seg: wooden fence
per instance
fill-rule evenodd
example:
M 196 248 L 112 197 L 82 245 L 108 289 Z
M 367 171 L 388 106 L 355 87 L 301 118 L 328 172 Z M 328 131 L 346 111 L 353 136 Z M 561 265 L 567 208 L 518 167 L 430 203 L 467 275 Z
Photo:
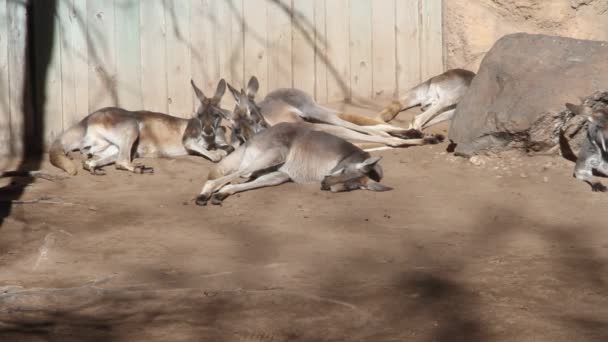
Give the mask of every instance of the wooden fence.
M 188 81 L 193 78 L 206 93 L 211 93 L 221 77 L 239 87 L 252 75 L 257 75 L 261 84 L 261 95 L 277 87 L 297 87 L 313 94 L 318 101 L 325 102 L 353 98 L 391 97 L 430 76 L 443 71 L 442 0 L 67 0 L 43 1 L 33 0 L 34 13 L 54 13 L 54 19 L 48 27 L 38 27 L 35 19 L 33 49 L 36 56 L 50 54 L 48 63 L 35 63 L 34 84 L 46 94 L 43 100 L 45 141 L 50 141 L 64 129 L 95 109 L 110 105 L 165 112 L 184 117 L 191 115 L 195 100 Z M 20 138 L 23 133 L 23 103 L 26 33 L 26 0 L 0 0 L 0 154 L 22 150 Z M 53 31 L 53 42 L 37 40 L 37 30 L 49 30 Z

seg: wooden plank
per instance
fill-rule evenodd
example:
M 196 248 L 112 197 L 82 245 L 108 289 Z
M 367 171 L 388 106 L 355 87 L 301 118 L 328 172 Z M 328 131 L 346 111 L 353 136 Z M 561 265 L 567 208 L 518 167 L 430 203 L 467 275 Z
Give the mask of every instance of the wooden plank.
M 243 43 L 243 23 L 244 19 L 243 14 L 243 0 L 232 0 L 228 1 L 218 1 L 217 16 L 220 20 L 216 25 L 216 33 L 219 69 L 219 73 L 220 77 L 225 79 L 228 83 L 235 87 L 240 88 L 245 84 L 243 73 Z M 233 110 L 235 102 L 232 96 L 228 91 L 222 99 L 222 107 L 228 109 Z
M 279 88 L 291 88 L 293 84 L 293 80 L 292 65 L 291 61 L 292 57 L 292 34 L 291 11 L 292 11 L 291 0 L 276 0 L 276 2 L 269 2 L 267 9 L 267 33 L 268 73 L 268 91 Z
M 118 104 L 118 94 L 115 86 L 116 68 L 115 35 L 114 4 L 112 1 L 102 0 L 87 0 L 87 23 L 88 41 L 89 73 L 89 112 L 108 106 L 114 106 Z
M 396 93 L 396 78 L 395 74 L 396 64 L 395 55 L 396 51 L 395 34 L 395 0 L 374 0 L 372 7 L 373 37 L 372 36 L 373 46 L 373 96 L 386 97 L 393 97 Z
M 61 27 L 61 39 L 59 43 L 61 51 L 61 85 L 63 120 L 63 126 L 64 130 L 76 123 L 87 114 L 88 108 L 88 63 L 86 39 L 86 22 L 84 26 L 82 21 L 86 16 L 86 0 L 60 0 L 58 3 L 58 21 Z
M 403 94 L 412 87 L 421 82 L 420 54 L 419 5 L 421 0 L 410 0 L 408 1 L 396 1 L 396 60 L 397 88 L 398 94 Z
M 64 127 L 79 120 L 89 114 L 89 52 L 88 45 L 89 43 L 87 9 L 87 0 L 73 0 L 72 25 L 72 45 L 74 52 L 74 57 L 72 67 L 74 75 L 74 85 L 75 111 L 73 116 L 69 113 L 64 113 Z
M 315 38 L 315 100 L 321 103 L 328 103 L 327 80 L 328 75 L 327 70 L 327 64 L 328 60 L 327 51 L 326 17 L 326 5 L 325 0 L 314 0 L 314 16 Z
M 148 1 L 140 7 L 140 28 L 141 50 L 141 64 L 142 68 L 141 77 L 141 83 L 143 99 L 143 106 L 146 110 L 162 112 L 164 113 L 168 112 L 167 87 L 165 32 L 165 14 L 163 2 L 159 1 Z
M 211 96 L 215 89 L 220 78 L 219 61 L 219 57 L 217 49 L 216 33 L 215 24 L 218 20 L 217 13 L 217 7 L 218 1 L 212 0 L 197 0 L 191 3 L 191 18 L 190 23 L 192 42 L 191 52 L 192 62 L 192 74 L 194 80 L 207 96 Z M 195 96 L 193 98 L 194 108 L 198 107 L 199 103 Z
M 426 79 L 444 72 L 443 59 L 443 48 L 442 25 L 442 0 L 426 0 L 421 2 L 421 69 L 422 79 Z
M 314 2 L 309 0 L 293 0 L 293 34 L 292 57 L 293 83 L 294 88 L 300 89 L 314 96 L 315 90 L 315 39 Z
M 115 32 L 116 60 L 116 91 L 118 95 L 118 105 L 126 109 L 133 110 L 143 109 L 143 104 L 141 82 L 141 73 L 142 75 L 140 48 L 141 44 L 140 31 L 140 0 L 114 0 L 115 8 Z M 145 6 L 150 6 L 146 1 Z
M 349 4 L 348 0 L 333 0 L 326 3 L 326 12 L 328 16 L 331 12 L 331 20 L 326 20 L 326 34 L 328 42 L 328 54 L 329 61 L 328 66 L 328 101 L 349 100 L 351 96 L 350 85 L 350 74 L 349 23 Z
M 43 112 L 37 114 L 42 115 L 43 133 L 43 143 L 48 144 L 54 140 L 63 130 L 63 115 L 61 71 L 61 46 L 62 34 L 60 25 L 57 19 L 59 4 L 45 2 L 34 2 L 33 6 L 34 22 L 38 24 L 34 26 L 34 53 L 36 57 L 35 64 L 36 100 L 40 105 L 39 109 Z M 47 31 L 52 29 L 52 38 L 49 38 L 50 32 Z
M 353 96 L 359 96 L 365 98 L 372 98 L 373 71 L 372 56 L 372 0 L 351 0 L 350 7 L 350 44 L 351 84 Z
M 25 56 L 27 28 L 26 26 L 27 18 L 26 8 L 22 4 L 12 1 L 8 1 L 7 5 L 8 23 L 8 58 L 10 110 L 11 144 L 12 155 L 20 155 L 24 150 L 23 141 L 26 134 L 30 137 L 33 132 L 32 128 L 26 129 L 24 125 L 26 115 L 30 115 L 24 107 L 23 96 L 25 77 L 26 60 Z
M 9 62 L 8 53 L 9 49 L 8 38 L 9 33 L 8 28 L 7 0 L 0 0 L 0 156 L 7 156 L 12 154 L 11 147 L 10 112 L 10 100 L 9 77 Z
M 260 88 L 258 92 L 258 98 L 263 98 L 266 94 L 269 88 L 268 81 L 268 71 L 267 38 L 268 38 L 266 21 L 267 21 L 267 0 L 244 0 L 244 18 L 246 18 L 244 37 L 244 73 L 246 79 L 254 75 L 257 77 L 260 83 Z
M 166 24 L 167 76 L 168 106 L 169 112 L 173 115 L 183 117 L 191 117 L 192 113 L 192 109 L 193 93 L 190 86 L 191 72 L 191 60 L 189 43 L 190 39 L 190 24 L 188 19 L 190 15 L 190 1 L 183 1 L 165 0 L 165 10 Z
M 230 55 L 227 55 L 230 72 L 229 77 L 230 82 L 236 85 L 244 85 L 247 81 L 250 75 L 244 74 L 244 20 L 244 7 L 243 0 L 233 0 L 226 3 L 230 5 Z M 226 71 L 226 66 L 221 69 Z

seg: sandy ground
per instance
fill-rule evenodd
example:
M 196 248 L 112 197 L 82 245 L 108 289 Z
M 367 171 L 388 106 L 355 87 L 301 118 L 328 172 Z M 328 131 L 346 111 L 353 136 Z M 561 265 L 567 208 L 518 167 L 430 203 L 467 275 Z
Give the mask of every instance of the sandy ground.
M 571 178 L 572 164 L 556 158 L 513 155 L 474 163 L 446 154 L 447 144 L 377 152 L 384 157 L 385 184 L 396 188 L 386 194 L 361 191 L 337 194 L 320 191 L 319 185 L 286 184 L 229 197 L 222 207 L 198 207 L 191 202 L 202 186 L 211 163 L 195 156 L 169 160 L 144 160 L 156 169 L 155 175 L 134 175 L 108 167 L 108 176 L 92 176 L 84 172 L 75 177 L 55 182 L 40 180 L 29 186 L 21 200 L 43 199 L 37 203 L 16 204 L 0 228 L 0 341 L 604 341 L 608 340 L 608 195 L 591 193 L 587 186 Z M 55 171 L 47 162 L 44 169 Z

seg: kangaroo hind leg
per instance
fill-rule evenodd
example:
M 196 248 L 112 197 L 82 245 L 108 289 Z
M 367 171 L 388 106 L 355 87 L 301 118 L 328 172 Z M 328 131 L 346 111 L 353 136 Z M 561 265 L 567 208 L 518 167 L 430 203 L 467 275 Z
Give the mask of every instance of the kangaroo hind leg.
M 212 204 L 216 205 L 220 205 L 224 199 L 233 194 L 255 189 L 279 185 L 289 181 L 290 177 L 286 173 L 279 171 L 276 171 L 263 175 L 249 182 L 237 184 L 229 184 L 225 186 L 212 196 Z
M 213 179 L 208 179 L 205 183 L 199 195 L 196 200 L 197 205 L 205 205 L 214 193 L 222 188 L 226 185 L 246 175 L 250 175 L 263 170 L 269 170 L 282 164 L 285 160 L 284 153 L 278 148 L 265 151 L 262 154 L 250 156 L 243 156 L 243 158 L 239 169 L 224 176 Z

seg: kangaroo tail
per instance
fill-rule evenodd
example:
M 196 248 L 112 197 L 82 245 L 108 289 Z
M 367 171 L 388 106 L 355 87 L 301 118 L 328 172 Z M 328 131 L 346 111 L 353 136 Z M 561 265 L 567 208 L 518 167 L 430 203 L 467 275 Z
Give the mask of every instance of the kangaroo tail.
M 49 150 L 49 156 L 51 164 L 65 171 L 71 175 L 76 175 L 78 171 L 71 159 L 67 157 L 66 153 L 78 147 L 85 134 L 86 129 L 83 125 L 79 123 L 70 128 L 54 140 Z
M 571 147 L 563 129 L 560 129 L 559 134 L 559 145 L 562 156 L 566 159 L 570 161 L 575 162 L 577 161 L 577 157 Z

